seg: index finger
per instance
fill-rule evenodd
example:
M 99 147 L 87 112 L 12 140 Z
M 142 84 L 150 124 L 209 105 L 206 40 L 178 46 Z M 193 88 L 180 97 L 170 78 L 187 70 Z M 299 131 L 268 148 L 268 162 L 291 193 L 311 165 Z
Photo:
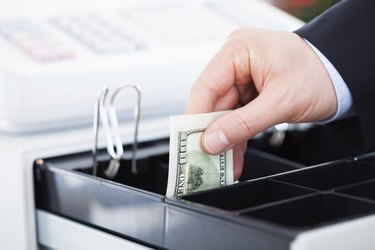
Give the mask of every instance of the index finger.
M 231 43 L 227 43 L 211 60 L 200 75 L 192 87 L 185 112 L 188 114 L 210 112 L 215 111 L 215 105 L 219 99 L 227 93 L 237 80 L 243 81 L 245 75 L 246 79 L 250 78 L 249 68 L 245 69 L 245 67 L 249 64 L 243 61 L 243 55 L 239 55 L 239 50 Z M 242 64 L 238 62 L 242 60 Z

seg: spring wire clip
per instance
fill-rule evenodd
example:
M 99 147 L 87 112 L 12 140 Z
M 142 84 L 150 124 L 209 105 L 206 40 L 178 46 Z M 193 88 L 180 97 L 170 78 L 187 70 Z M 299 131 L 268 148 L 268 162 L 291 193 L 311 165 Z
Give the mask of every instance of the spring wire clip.
M 109 98 L 108 95 L 109 90 L 108 87 L 103 87 L 99 92 L 95 103 L 94 118 L 93 122 L 94 144 L 92 149 L 93 163 L 93 175 L 97 176 L 97 172 L 98 162 L 97 158 L 98 150 L 98 145 L 99 125 L 101 124 L 104 130 L 106 139 L 108 153 L 112 158 L 107 168 L 104 172 L 105 175 L 110 178 L 114 178 L 117 174 L 119 169 L 122 157 L 124 153 L 121 136 L 120 136 L 118 119 L 116 110 L 114 106 L 114 102 L 116 97 L 120 91 L 126 88 L 131 88 L 135 90 L 137 94 L 137 102 L 134 107 L 134 111 L 133 115 L 134 119 L 134 134 L 132 148 L 132 163 L 131 169 L 133 174 L 137 174 L 137 167 L 136 156 L 138 144 L 138 131 L 140 118 L 141 104 L 141 91 L 138 85 L 123 84 L 117 88 Z

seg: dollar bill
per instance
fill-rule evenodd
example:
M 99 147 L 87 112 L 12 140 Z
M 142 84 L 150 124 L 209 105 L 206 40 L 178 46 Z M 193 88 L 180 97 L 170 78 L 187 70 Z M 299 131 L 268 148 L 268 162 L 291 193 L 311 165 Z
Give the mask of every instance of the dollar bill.
M 203 133 L 210 123 L 228 111 L 192 115 L 174 116 L 170 118 L 170 146 L 169 167 L 168 182 L 166 196 L 170 197 L 174 196 L 178 197 L 187 194 L 203 190 L 220 187 L 233 183 L 233 154 L 232 149 L 219 155 L 210 155 L 205 153 L 201 147 L 201 140 Z

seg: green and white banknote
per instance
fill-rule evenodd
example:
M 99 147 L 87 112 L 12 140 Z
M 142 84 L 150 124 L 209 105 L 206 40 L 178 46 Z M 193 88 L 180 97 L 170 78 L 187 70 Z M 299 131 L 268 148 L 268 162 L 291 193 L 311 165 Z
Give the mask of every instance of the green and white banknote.
M 225 186 L 233 183 L 233 151 L 231 150 L 219 155 L 210 155 L 205 153 L 201 147 L 201 138 L 203 133 L 210 123 L 228 111 L 191 115 L 174 116 L 170 118 L 170 143 L 169 170 L 167 192 L 167 197 L 180 196 L 198 191 Z

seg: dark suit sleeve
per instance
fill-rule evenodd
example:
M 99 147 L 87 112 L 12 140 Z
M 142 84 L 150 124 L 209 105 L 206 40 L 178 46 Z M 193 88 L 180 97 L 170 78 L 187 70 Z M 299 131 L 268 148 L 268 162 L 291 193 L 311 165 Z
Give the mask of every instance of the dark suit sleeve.
M 303 27 L 295 32 L 305 38 L 321 51 L 326 56 L 339 72 L 348 86 L 352 94 L 355 108 L 362 132 L 362 136 L 367 149 L 375 149 L 375 0 L 343 0 Z

